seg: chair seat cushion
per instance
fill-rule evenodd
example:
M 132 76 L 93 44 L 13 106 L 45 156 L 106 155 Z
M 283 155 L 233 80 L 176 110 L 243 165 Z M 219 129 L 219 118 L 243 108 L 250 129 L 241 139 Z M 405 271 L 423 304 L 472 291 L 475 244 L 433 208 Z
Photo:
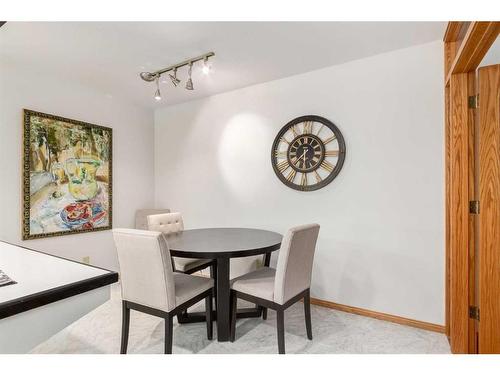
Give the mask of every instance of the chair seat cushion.
M 211 263 L 213 261 L 210 259 L 195 259 L 189 258 L 173 257 L 174 260 L 175 270 L 180 272 L 184 272 L 184 273 L 192 269 L 202 265 Z
M 270 301 L 274 301 L 274 286 L 276 269 L 264 267 L 254 271 L 243 275 L 232 280 L 231 281 L 231 288 L 237 291 Z
M 211 288 L 215 285 L 213 279 L 204 277 L 190 275 L 178 272 L 174 272 L 175 293 L 176 301 L 177 306 L 185 302 Z

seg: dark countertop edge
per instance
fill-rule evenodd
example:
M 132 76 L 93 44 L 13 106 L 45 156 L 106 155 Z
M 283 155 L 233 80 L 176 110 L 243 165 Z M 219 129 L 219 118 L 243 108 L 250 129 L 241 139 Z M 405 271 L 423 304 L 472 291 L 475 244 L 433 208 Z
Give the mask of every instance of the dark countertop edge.
M 0 304 L 0 319 L 8 317 L 39 307 L 89 291 L 108 285 L 112 284 L 118 281 L 118 273 L 99 267 L 79 262 L 25 247 L 5 241 L 0 240 L 1 242 L 27 250 L 32 251 L 71 262 L 80 264 L 84 266 L 102 270 L 108 273 L 100 275 L 42 291 L 1 303 Z
M 99 288 L 108 285 L 112 284 L 118 281 L 118 273 L 111 271 L 109 273 L 82 280 L 32 294 L 5 302 L 0 303 L 0 319 L 6 318 L 29 310 L 33 309 L 61 300 Z

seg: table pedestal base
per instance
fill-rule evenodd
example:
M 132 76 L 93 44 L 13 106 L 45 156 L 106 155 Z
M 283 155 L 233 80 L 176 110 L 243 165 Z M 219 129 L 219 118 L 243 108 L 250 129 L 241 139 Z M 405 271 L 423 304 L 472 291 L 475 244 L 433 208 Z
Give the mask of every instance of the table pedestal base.
M 179 324 L 185 324 L 202 322 L 206 322 L 205 316 L 205 312 L 194 312 L 176 316 Z M 237 319 L 252 318 L 262 317 L 262 310 L 259 308 L 244 308 L 242 309 L 238 309 L 237 314 Z M 212 314 L 214 321 L 217 319 L 217 311 L 213 310 Z

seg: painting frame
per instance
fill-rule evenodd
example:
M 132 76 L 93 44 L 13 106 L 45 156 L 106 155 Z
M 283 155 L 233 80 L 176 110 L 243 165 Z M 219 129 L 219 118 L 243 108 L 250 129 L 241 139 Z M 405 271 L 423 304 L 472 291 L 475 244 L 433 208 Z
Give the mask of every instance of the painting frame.
M 113 229 L 113 132 L 111 128 L 82 121 L 23 108 L 23 148 L 22 167 L 23 171 L 22 194 L 22 240 L 28 240 L 69 235 L 109 230 Z M 82 228 L 42 233 L 31 233 L 31 192 L 30 185 L 31 179 L 30 175 L 31 171 L 30 164 L 31 143 L 30 139 L 31 123 L 31 118 L 34 116 L 45 119 L 62 122 L 89 130 L 98 129 L 109 132 L 109 139 L 107 140 L 109 145 L 108 157 L 107 206 L 107 225 L 89 228 Z

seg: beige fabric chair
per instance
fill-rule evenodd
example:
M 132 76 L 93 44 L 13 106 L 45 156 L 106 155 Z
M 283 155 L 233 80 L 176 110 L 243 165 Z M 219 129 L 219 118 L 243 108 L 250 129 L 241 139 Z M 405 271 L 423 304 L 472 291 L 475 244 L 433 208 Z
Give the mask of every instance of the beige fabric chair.
M 184 230 L 183 219 L 181 213 L 175 212 L 177 213 L 172 213 L 156 214 L 147 216 L 148 230 L 161 232 L 168 235 L 169 234 L 180 232 Z M 198 271 L 213 265 L 213 260 L 209 259 L 197 259 L 187 258 L 173 257 L 174 267 L 175 271 L 191 274 Z
M 278 347 L 280 355 L 285 353 L 284 332 L 284 311 L 290 306 L 304 297 L 304 306 L 307 336 L 311 341 L 312 335 L 310 308 L 310 287 L 314 254 L 320 227 L 318 224 L 309 224 L 291 228 L 284 238 L 280 250 L 276 269 L 265 267 L 232 280 L 231 293 L 231 341 L 235 340 L 235 332 L 237 297 L 264 307 L 276 310 L 277 314 Z M 266 311 L 263 318 L 266 319 Z
M 136 211 L 135 220 L 135 229 L 146 230 L 148 230 L 147 216 L 151 215 L 167 213 L 171 213 L 169 209 L 140 209 Z
M 208 339 L 212 340 L 212 303 L 214 283 L 212 279 L 173 272 L 168 244 L 163 234 L 159 232 L 130 229 L 113 229 L 113 235 L 118 255 L 122 295 L 122 330 L 121 353 L 126 353 L 128 342 L 130 314 L 130 309 L 136 310 L 160 317 L 165 318 L 165 353 L 169 355 L 172 351 L 172 332 L 173 317 L 205 298 L 206 310 L 207 332 Z

